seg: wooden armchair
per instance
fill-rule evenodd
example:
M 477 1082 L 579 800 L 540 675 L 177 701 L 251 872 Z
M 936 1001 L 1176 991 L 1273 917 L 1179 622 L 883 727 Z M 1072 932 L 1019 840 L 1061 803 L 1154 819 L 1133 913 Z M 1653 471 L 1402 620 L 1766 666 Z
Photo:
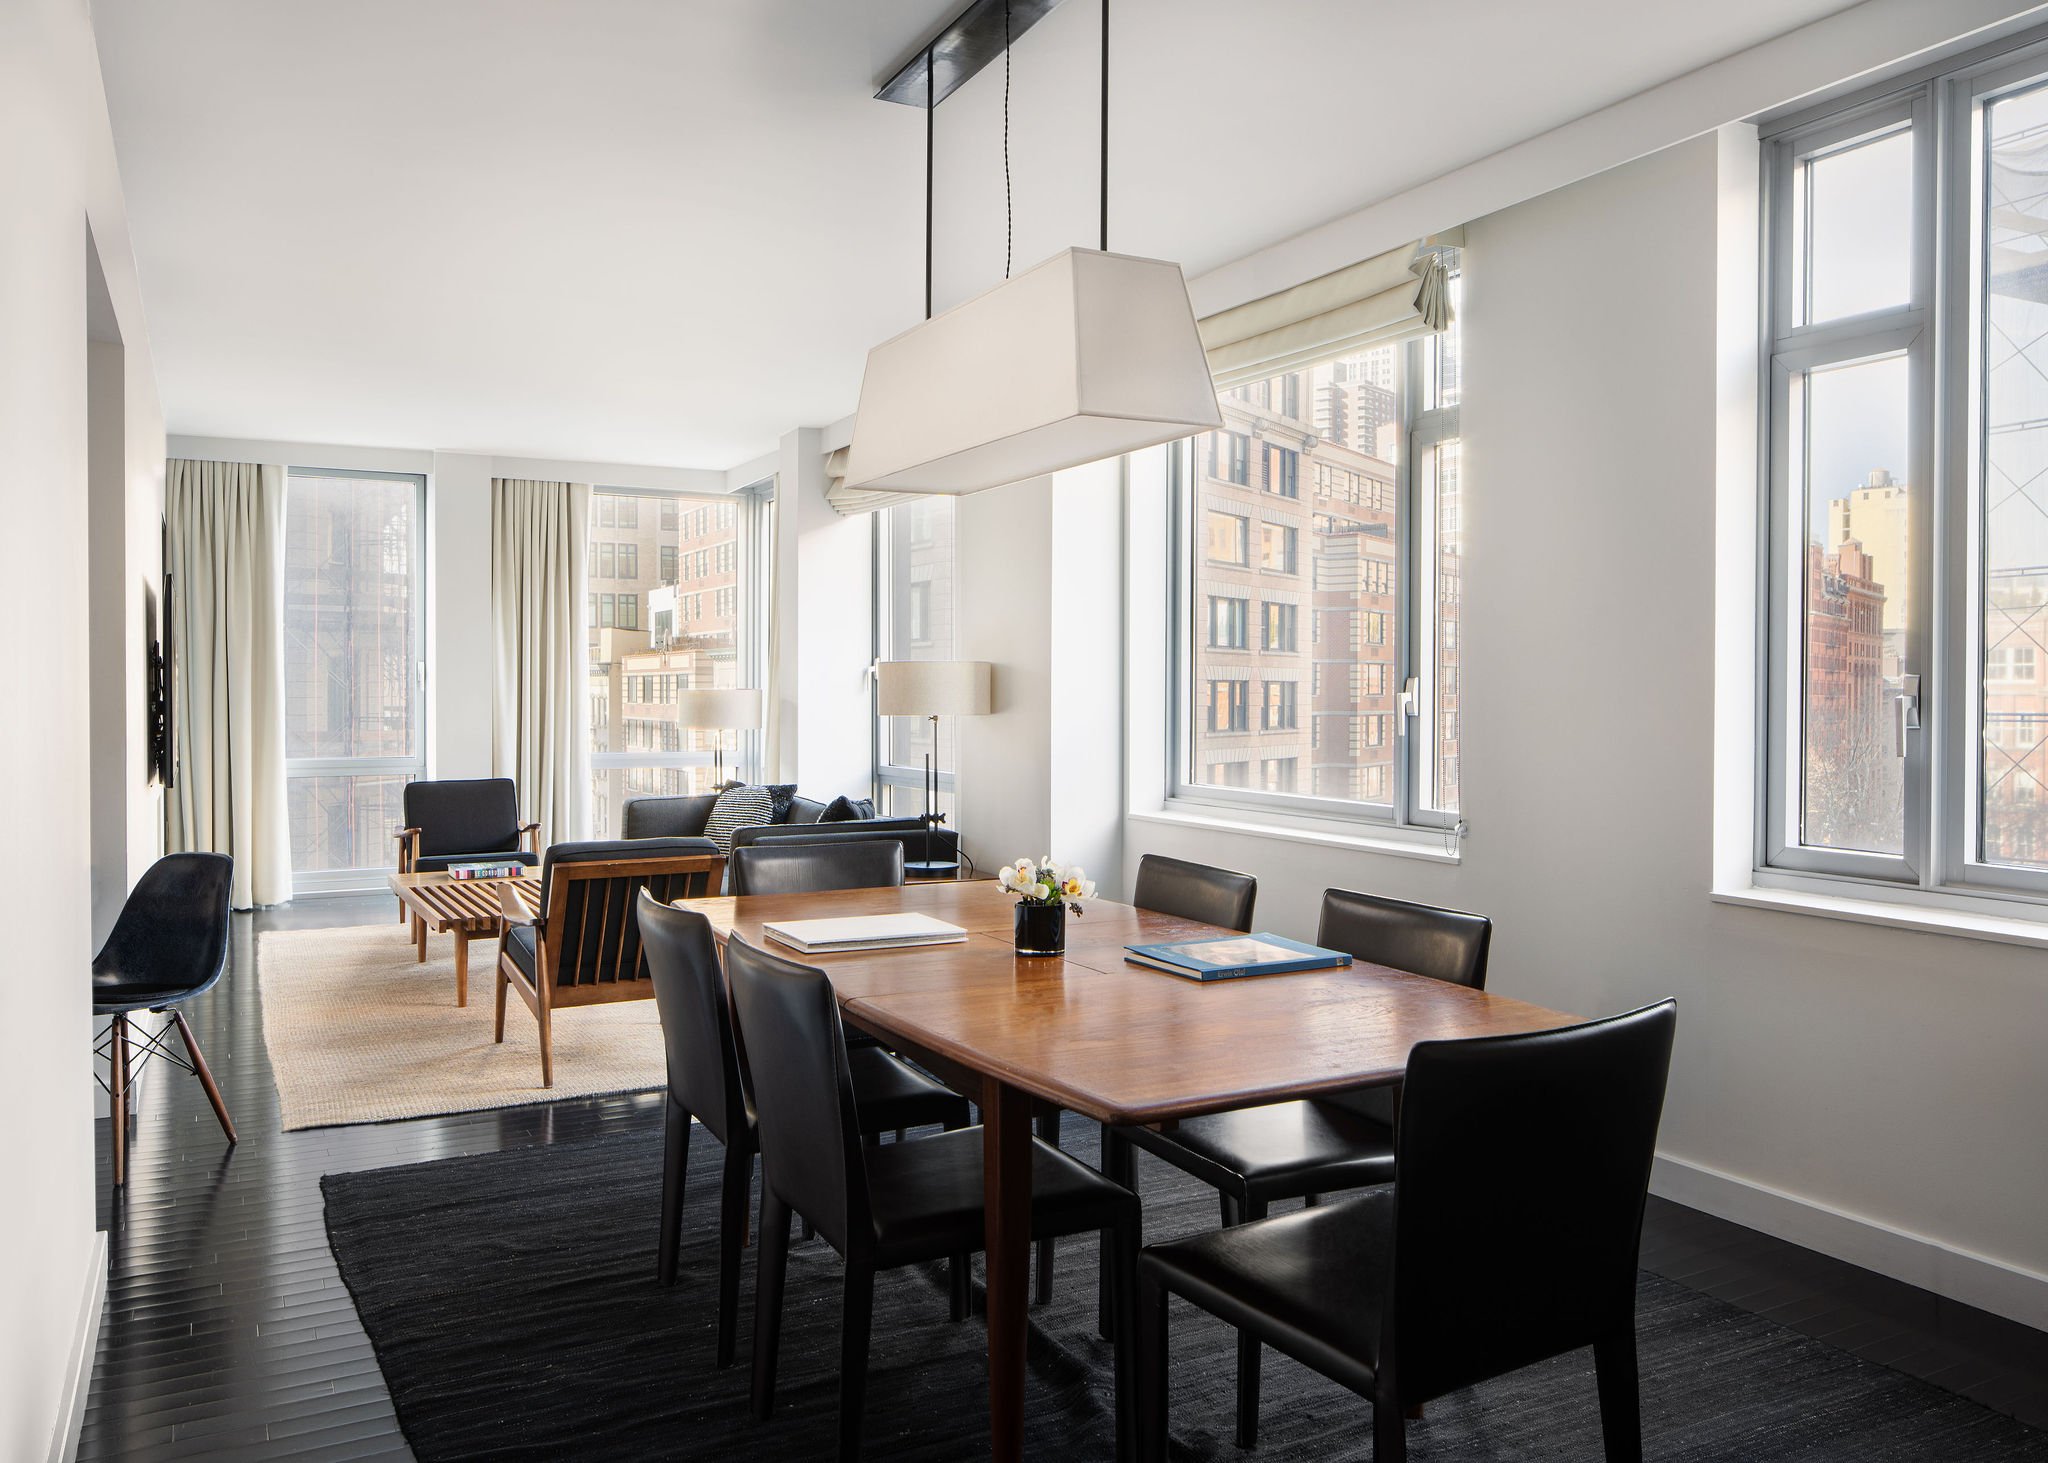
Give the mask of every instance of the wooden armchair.
M 508 778 L 418 780 L 406 785 L 403 794 L 404 827 L 397 832 L 397 872 L 407 874 L 444 870 L 451 863 L 500 858 L 532 865 L 539 864 L 538 823 L 519 821 L 515 783 Z M 409 912 L 400 901 L 400 920 L 404 924 Z
M 538 1020 L 543 1086 L 552 1087 L 552 1012 L 560 1008 L 653 997 L 654 991 L 641 943 L 634 902 L 643 887 L 661 901 L 717 895 L 723 884 L 725 859 L 708 839 L 668 838 L 554 844 L 547 850 L 541 873 L 542 908 L 535 912 L 510 882 L 500 887 L 505 922 L 496 979 L 495 1041 L 503 1042 L 507 991 L 514 989 Z

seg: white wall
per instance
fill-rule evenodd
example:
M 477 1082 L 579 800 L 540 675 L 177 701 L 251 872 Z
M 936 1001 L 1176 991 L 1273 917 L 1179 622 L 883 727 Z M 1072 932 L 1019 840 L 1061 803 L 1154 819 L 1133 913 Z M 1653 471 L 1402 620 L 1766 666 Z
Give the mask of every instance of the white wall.
M 91 1026 L 88 969 L 93 947 L 88 740 L 93 643 L 88 631 L 88 226 L 103 267 L 113 326 L 123 343 L 121 446 L 129 501 L 101 527 L 125 535 L 120 647 L 120 675 L 139 688 L 143 603 L 153 592 L 163 433 L 94 46 L 84 0 L 10 0 L 0 6 L 0 135 L 34 142 L 0 149 L 0 399 L 0 483 L 9 531 L 0 536 L 0 592 L 13 633 L 0 639 L 0 682 L 16 698 L 0 721 L 0 796 L 13 827 L 35 834 L 8 863 L 8 892 L 21 912 L 9 940 L 8 1060 L 0 1065 L 0 1106 L 19 1116 L 4 1139 L 11 1194 L 0 1220 L 0 1458 L 58 1457 L 75 1419 L 103 1288 L 104 1241 L 94 1234 Z M 121 816 L 131 831 L 130 871 L 154 856 L 152 796 L 136 785 Z M 125 692 L 113 697 L 126 732 L 101 749 L 138 768 L 138 709 Z
M 1665 1191 L 2037 1324 L 2048 1322 L 2048 1070 L 2038 1051 L 2048 1020 L 2048 975 L 2038 954 L 2009 946 L 1714 904 L 1716 734 L 1717 631 L 1741 643 L 1753 601 L 1742 499 L 1753 503 L 1753 294 L 1722 251 L 1753 259 L 1754 138 L 1742 129 L 1691 141 L 1469 225 L 1464 327 L 1463 777 L 1470 836 L 1456 866 L 1134 820 L 1127 835 L 1129 857 L 1154 850 L 1246 868 L 1261 877 L 1260 925 L 1310 934 L 1324 887 L 1352 887 L 1483 911 L 1497 921 L 1490 988 L 1589 1017 L 1676 995 L 1681 1011 L 1658 1183 Z M 1723 316 L 1747 348 L 1723 354 Z M 1592 273 L 1600 290 L 1558 287 Z

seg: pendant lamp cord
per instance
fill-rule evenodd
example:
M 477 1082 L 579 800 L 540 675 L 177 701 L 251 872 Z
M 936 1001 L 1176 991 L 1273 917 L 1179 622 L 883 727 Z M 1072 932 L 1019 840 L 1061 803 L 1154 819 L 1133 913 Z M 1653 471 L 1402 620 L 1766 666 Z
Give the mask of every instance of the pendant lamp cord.
M 1100 250 L 1108 252 L 1109 179 L 1110 0 L 1101 0 L 1101 36 L 1100 47 L 1101 69 L 1100 132 Z
M 1005 181 L 1006 227 L 1005 279 L 1010 279 L 1013 257 L 1014 221 L 1010 151 L 1010 109 L 1012 45 L 1010 0 L 1004 0 L 1004 47 L 1005 75 L 1003 109 L 1003 153 Z
M 926 180 L 925 261 L 925 318 L 930 321 L 933 313 L 934 163 L 935 114 L 936 110 L 934 48 L 928 47 L 926 54 L 927 79 Z

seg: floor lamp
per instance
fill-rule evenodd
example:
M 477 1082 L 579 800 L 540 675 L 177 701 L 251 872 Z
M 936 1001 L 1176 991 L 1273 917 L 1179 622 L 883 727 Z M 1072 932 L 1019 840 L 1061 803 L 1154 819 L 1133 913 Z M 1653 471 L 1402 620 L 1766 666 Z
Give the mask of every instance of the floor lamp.
M 726 781 L 723 757 L 724 732 L 758 729 L 763 720 L 763 694 L 760 689 L 728 688 L 682 689 L 677 692 L 676 717 L 679 727 L 689 730 L 710 730 L 715 732 L 713 775 L 714 789 L 723 787 Z
M 883 716 L 912 716 L 928 718 L 932 729 L 932 750 L 925 755 L 924 859 L 906 863 L 906 875 L 938 878 L 958 873 L 958 859 L 934 858 L 932 831 L 946 819 L 935 807 L 939 776 L 936 757 L 940 716 L 985 715 L 991 710 L 992 665 L 976 661 L 896 661 L 877 664 L 877 712 Z

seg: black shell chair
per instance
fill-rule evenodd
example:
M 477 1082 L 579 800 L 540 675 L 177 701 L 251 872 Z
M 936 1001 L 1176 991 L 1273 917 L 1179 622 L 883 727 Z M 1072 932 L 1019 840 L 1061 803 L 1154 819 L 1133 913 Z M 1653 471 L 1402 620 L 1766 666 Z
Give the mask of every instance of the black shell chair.
M 232 859 L 221 854 L 194 852 L 166 855 L 148 869 L 130 893 L 112 931 L 94 959 L 91 972 L 94 1015 L 110 1017 L 107 1046 L 112 1142 L 112 1182 L 118 1190 L 127 1178 L 128 1098 L 132 1067 L 156 1055 L 197 1075 L 230 1146 L 237 1142 L 236 1131 L 220 1090 L 178 1005 L 212 987 L 225 970 L 229 936 Z M 131 1050 L 130 1016 L 137 1011 L 169 1012 L 182 1038 L 186 1056 L 181 1059 L 164 1045 L 161 1030 L 143 1037 L 138 1052 Z

